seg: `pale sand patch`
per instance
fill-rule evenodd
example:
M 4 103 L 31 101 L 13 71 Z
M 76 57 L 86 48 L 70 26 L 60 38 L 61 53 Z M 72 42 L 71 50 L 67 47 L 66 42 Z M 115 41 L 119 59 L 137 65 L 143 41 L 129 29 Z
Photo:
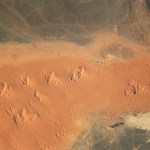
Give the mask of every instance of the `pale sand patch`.
M 146 113 L 139 113 L 135 115 L 130 115 L 125 118 L 126 124 L 126 125 L 130 127 L 142 129 L 146 130 L 150 130 L 150 112 Z

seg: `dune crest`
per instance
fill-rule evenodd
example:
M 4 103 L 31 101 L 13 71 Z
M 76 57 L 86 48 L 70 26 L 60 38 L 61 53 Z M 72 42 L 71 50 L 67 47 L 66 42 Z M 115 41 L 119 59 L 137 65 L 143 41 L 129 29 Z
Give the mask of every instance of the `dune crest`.
M 62 84 L 62 81 L 55 75 L 54 71 L 53 71 L 50 76 L 45 76 L 46 82 L 47 80 L 47 84 L 51 86 L 58 86 Z
M 19 127 L 24 126 L 27 122 L 27 124 L 35 122 L 38 118 L 39 116 L 36 112 L 29 110 L 26 108 L 24 108 L 18 111 L 14 109 L 16 108 L 10 107 L 11 108 L 6 110 L 6 111 L 10 116 L 18 128 Z
M 138 82 L 132 81 L 133 82 L 129 82 L 128 85 L 129 86 L 128 90 L 125 90 L 125 95 L 135 96 L 138 95 L 146 94 L 150 94 L 150 85 L 148 84 L 145 85 Z
M 32 83 L 30 78 L 27 74 L 25 75 L 21 75 L 20 79 L 21 81 L 22 86 L 31 86 Z
M 79 68 L 75 68 L 72 70 L 70 72 L 71 81 L 77 81 L 81 79 L 87 79 L 88 77 L 88 76 L 84 68 L 82 67 L 77 67 Z
M 2 84 L 1 85 L 2 91 L 0 93 L 1 97 L 4 98 L 8 98 L 9 95 L 11 91 L 11 87 L 5 82 Z
M 35 91 L 34 95 L 37 99 L 39 101 L 45 101 L 49 98 L 48 97 L 37 90 L 38 91 Z

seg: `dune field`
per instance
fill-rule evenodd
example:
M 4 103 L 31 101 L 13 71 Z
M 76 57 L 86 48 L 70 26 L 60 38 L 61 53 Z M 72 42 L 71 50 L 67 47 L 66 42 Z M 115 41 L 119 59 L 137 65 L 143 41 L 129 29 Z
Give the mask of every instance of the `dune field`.
M 134 115 L 134 117 L 127 117 L 125 124 L 138 127 L 134 123 L 139 119 L 134 119 L 137 113 L 148 113 L 150 109 L 150 62 L 149 49 L 145 48 L 118 36 L 116 33 L 100 33 L 93 36 L 93 41 L 85 46 L 79 46 L 73 43 L 59 42 L 39 42 L 23 44 L 17 44 L 9 42 L 0 45 L 0 131 L 0 150 L 75 150 L 72 147 L 81 132 L 90 126 L 92 122 L 99 122 L 109 128 L 119 116 L 125 116 L 129 114 Z M 138 124 L 140 129 L 142 127 L 139 120 Z

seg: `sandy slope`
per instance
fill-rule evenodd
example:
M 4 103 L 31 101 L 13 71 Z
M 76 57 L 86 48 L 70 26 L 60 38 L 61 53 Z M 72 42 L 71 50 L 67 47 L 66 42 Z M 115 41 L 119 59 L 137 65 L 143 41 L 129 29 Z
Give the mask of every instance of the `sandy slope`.
M 70 147 L 79 133 L 86 127 L 95 114 L 98 114 L 104 123 L 109 123 L 117 116 L 123 113 L 134 112 L 147 112 L 150 108 L 150 57 L 142 55 L 129 60 L 124 61 L 119 59 L 107 62 L 100 63 L 95 56 L 98 56 L 99 49 L 115 41 L 125 43 L 125 41 L 121 40 L 115 35 L 109 35 L 109 38 L 106 33 L 105 38 L 99 37 L 96 42 L 85 47 L 80 47 L 72 44 L 62 43 L 55 43 L 51 44 L 47 43 L 40 43 L 33 45 L 28 44 L 26 45 L 6 44 L 0 45 L 1 52 L 0 53 L 1 62 L 0 71 L 0 136 L 0 149 L 23 150 L 31 150 L 35 149 L 44 150 L 64 150 Z M 127 42 L 130 47 L 138 52 L 140 48 Z M 101 44 L 97 42 L 103 40 Z

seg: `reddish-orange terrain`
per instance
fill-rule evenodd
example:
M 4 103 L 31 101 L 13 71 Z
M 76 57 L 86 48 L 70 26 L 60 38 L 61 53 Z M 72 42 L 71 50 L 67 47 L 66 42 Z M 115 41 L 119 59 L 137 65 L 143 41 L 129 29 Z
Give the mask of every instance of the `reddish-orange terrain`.
M 150 56 L 144 52 L 145 49 L 115 35 L 108 33 L 95 37 L 96 41 L 86 46 L 79 46 L 72 44 L 60 42 L 46 43 L 41 42 L 32 44 L 14 44 L 12 43 L 0 45 L 0 111 L 0 136 L 0 149 L 23 150 L 65 150 L 70 148 L 75 141 L 80 132 L 89 125 L 90 121 L 98 116 L 99 120 L 106 124 L 110 124 L 116 117 L 126 113 L 143 112 L 148 112 L 150 109 Z M 113 44 L 118 43 L 131 49 L 134 53 L 134 57 L 127 59 L 120 58 L 118 53 L 117 55 L 108 54 L 101 58 L 101 51 L 109 45 Z

